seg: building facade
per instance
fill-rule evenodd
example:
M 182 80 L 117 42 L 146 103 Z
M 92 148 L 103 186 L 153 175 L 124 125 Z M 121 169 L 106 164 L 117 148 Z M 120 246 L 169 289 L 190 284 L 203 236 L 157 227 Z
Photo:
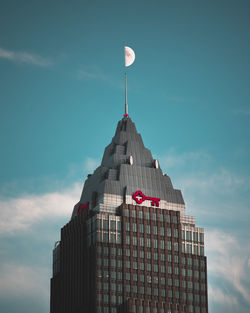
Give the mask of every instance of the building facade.
M 53 251 L 53 276 L 51 280 L 51 313 L 183 313 L 208 313 L 207 284 L 207 263 L 204 254 L 204 229 L 196 226 L 194 217 L 186 215 L 185 204 L 180 190 L 174 189 L 170 177 L 163 174 L 158 161 L 153 158 L 150 151 L 144 147 L 143 141 L 134 124 L 127 115 L 118 123 L 115 135 L 105 150 L 101 164 L 85 181 L 80 201 L 75 205 L 70 222 L 61 229 L 61 241 L 57 242 Z

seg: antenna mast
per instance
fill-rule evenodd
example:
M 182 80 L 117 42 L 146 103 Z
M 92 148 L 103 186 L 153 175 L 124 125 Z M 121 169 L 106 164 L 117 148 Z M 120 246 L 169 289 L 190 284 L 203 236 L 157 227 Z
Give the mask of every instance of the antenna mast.
M 124 117 L 128 117 L 129 115 L 128 116 L 128 111 L 127 96 L 127 75 L 125 71 L 125 112 Z

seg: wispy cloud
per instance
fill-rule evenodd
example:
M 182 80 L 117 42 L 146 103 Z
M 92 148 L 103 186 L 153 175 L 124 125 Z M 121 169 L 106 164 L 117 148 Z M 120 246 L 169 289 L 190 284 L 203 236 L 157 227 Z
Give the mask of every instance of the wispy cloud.
M 215 294 L 214 290 L 210 290 L 210 296 L 212 297 L 211 301 L 222 302 L 226 302 L 229 304 L 236 304 L 241 301 L 237 293 L 250 305 L 250 281 L 248 265 L 250 253 L 250 247 L 247 238 L 242 242 L 231 234 L 218 230 L 211 230 L 206 233 L 206 237 L 208 261 L 208 271 L 210 276 L 215 280 L 220 281 L 221 287 L 224 280 L 227 286 L 226 292 L 218 289 Z
M 70 187 L 56 192 L 47 193 L 40 195 L 35 195 L 33 194 L 21 196 L 19 198 L 1 199 L 0 204 L 1 209 L 0 214 L 0 233 L 5 234 L 14 234 L 19 231 L 27 231 L 36 223 L 46 218 L 53 218 L 66 216 L 70 216 L 74 205 L 78 200 L 80 196 L 82 186 L 79 184 L 75 184 Z
M 15 51 L 7 50 L 3 48 L 0 47 L 0 58 L 6 59 L 13 62 L 29 64 L 43 67 L 47 67 L 53 65 L 53 63 L 51 59 L 43 57 L 39 55 L 23 51 Z
M 239 108 L 232 111 L 233 114 L 237 115 L 241 115 L 250 116 L 250 108 L 246 107 L 245 108 L 243 107 L 244 108 Z
M 201 151 L 190 152 L 182 153 L 178 153 L 172 148 L 164 155 L 159 157 L 160 163 L 162 167 L 162 168 L 167 170 L 171 168 L 189 165 L 194 165 L 194 163 L 197 167 L 197 162 L 202 163 L 207 163 L 211 161 L 211 157 L 208 153 Z
M 109 75 L 105 73 L 105 74 L 99 69 L 95 67 L 90 68 L 90 67 L 86 69 L 79 69 L 76 74 L 77 78 L 83 80 L 97 80 L 102 81 L 110 85 L 120 89 L 123 89 L 124 87 L 122 83 L 116 80 Z
M 100 160 L 88 157 L 85 162 L 84 167 L 85 170 L 89 172 L 93 172 L 100 164 Z
M 0 265 L 0 291 L 1 297 L 9 298 L 22 297 L 39 297 L 40 299 L 47 300 L 49 295 L 48 286 L 49 283 L 48 278 L 48 269 L 34 266 L 30 266 L 20 265 L 12 263 L 5 264 Z

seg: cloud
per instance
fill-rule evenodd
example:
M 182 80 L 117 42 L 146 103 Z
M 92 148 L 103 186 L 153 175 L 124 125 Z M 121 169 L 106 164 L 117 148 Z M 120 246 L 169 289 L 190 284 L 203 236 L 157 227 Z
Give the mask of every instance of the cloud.
M 194 163 L 197 167 L 197 162 L 204 164 L 210 162 L 211 160 L 211 156 L 205 152 L 199 151 L 194 152 L 178 153 L 172 148 L 163 156 L 159 156 L 160 163 L 163 168 L 167 170 L 171 168 L 179 168 L 179 167 L 194 165 Z
M 33 194 L 20 196 L 19 198 L 0 199 L 0 205 L 1 209 L 0 214 L 0 234 L 13 234 L 19 231 L 27 231 L 36 223 L 44 219 L 70 216 L 74 205 L 80 197 L 82 185 L 80 184 L 73 184 L 73 185 L 60 191 L 47 193 L 40 195 Z
M 49 59 L 36 54 L 34 54 L 27 52 L 17 52 L 4 49 L 0 47 L 0 58 L 6 59 L 10 61 L 28 64 L 44 67 L 47 67 L 53 65 L 53 62 Z
M 48 269 L 39 267 L 32 266 L 19 265 L 12 263 L 2 264 L 0 267 L 0 297 L 3 298 L 26 297 L 37 297 L 46 301 L 48 300 L 49 292 L 48 288 L 49 283 L 48 278 Z
M 236 109 L 231 112 L 236 115 L 241 115 L 250 116 L 250 108 L 238 108 L 240 109 Z
M 89 80 L 97 80 L 102 81 L 112 86 L 117 88 L 122 89 L 124 88 L 123 84 L 106 74 L 102 73 L 100 70 L 95 67 L 93 67 L 89 69 L 81 69 L 77 70 L 77 74 L 76 74 L 78 79 Z
M 227 287 L 226 292 L 222 292 L 222 287 L 219 289 L 218 287 L 210 286 L 210 293 L 211 301 L 220 302 L 230 304 L 236 304 L 241 300 L 238 294 L 250 305 L 250 278 L 247 273 L 249 272 L 248 267 L 250 252 L 250 247 L 247 238 L 244 243 L 243 240 L 239 240 L 230 234 L 217 229 L 206 232 L 206 250 L 208 258 L 208 273 L 213 279 L 221 283 L 224 281 Z
M 93 172 L 100 164 L 100 160 L 92 158 L 87 158 L 84 165 L 85 170 L 89 172 Z

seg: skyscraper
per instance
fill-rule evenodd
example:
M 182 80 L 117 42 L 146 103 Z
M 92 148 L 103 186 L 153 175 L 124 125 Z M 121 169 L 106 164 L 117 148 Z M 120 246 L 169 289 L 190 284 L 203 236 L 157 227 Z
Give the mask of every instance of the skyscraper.
M 93 173 L 87 176 L 79 202 L 74 207 L 71 219 L 61 230 L 61 241 L 56 243 L 53 253 L 53 276 L 51 280 L 51 313 L 184 313 L 208 313 L 207 288 L 207 267 L 204 252 L 204 229 L 196 226 L 194 217 L 186 215 L 185 204 L 180 190 L 174 189 L 170 178 L 162 172 L 158 161 L 152 158 L 151 151 L 145 148 L 141 137 L 131 119 L 125 114 L 124 118 L 118 122 L 116 132 L 111 142 L 105 149 L 101 164 Z

